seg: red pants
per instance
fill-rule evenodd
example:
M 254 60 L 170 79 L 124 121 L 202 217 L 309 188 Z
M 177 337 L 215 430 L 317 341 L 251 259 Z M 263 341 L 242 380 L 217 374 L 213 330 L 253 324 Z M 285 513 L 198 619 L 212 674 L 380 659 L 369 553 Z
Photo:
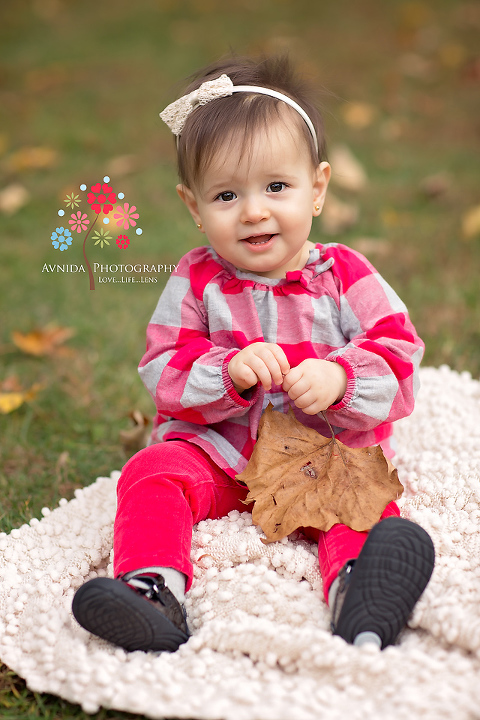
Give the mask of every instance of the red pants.
M 193 576 L 193 568 L 190 558 L 193 525 L 206 518 L 215 519 L 228 514 L 232 510 L 243 512 L 253 507 L 242 503 L 248 491 L 216 466 L 202 449 L 184 441 L 170 441 L 145 448 L 130 459 L 123 469 L 118 485 L 118 504 L 114 530 L 114 576 L 145 567 L 158 566 L 175 568 L 187 576 L 186 590 L 190 588 Z M 367 532 L 360 533 L 338 523 L 327 532 L 306 528 L 304 534 L 318 542 L 320 568 L 327 602 L 329 587 L 345 563 L 358 556 L 367 536 Z M 381 517 L 399 515 L 398 507 L 392 502 L 387 507 Z

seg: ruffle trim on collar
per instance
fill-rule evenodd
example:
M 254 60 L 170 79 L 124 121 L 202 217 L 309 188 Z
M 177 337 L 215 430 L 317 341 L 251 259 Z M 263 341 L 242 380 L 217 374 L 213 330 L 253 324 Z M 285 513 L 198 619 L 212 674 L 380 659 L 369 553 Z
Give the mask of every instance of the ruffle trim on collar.
M 304 268 L 297 270 L 287 272 L 285 278 L 268 278 L 253 273 L 241 271 L 232 264 L 221 257 L 211 247 L 210 250 L 216 261 L 225 268 L 229 276 L 225 284 L 224 289 L 236 287 L 240 283 L 245 287 L 269 287 L 281 292 L 282 287 L 295 283 L 299 283 L 304 289 L 307 289 L 312 280 L 326 271 L 335 263 L 334 258 L 330 258 L 326 261 L 322 261 L 322 246 L 317 246 L 310 250 L 309 258 Z

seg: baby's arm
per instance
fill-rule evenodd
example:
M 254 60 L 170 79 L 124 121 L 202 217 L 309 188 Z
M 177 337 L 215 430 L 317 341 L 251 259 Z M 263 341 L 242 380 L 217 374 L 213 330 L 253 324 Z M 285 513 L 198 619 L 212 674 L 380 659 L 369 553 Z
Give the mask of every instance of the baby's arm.
M 294 402 L 296 406 L 308 415 L 318 414 L 342 399 L 346 391 L 347 385 L 347 375 L 345 370 L 339 363 L 320 359 L 311 358 L 303 361 L 297 366 L 290 370 L 284 379 L 283 389 Z
M 330 353 L 324 359 L 344 367 L 348 382 L 342 400 L 328 407 L 326 416 L 331 424 L 356 431 L 370 430 L 384 423 L 390 423 L 410 414 L 413 410 L 415 396 L 419 386 L 418 367 L 423 354 L 424 346 L 411 322 L 405 305 L 394 291 L 369 262 L 366 258 L 344 245 L 327 246 L 323 256 L 325 260 L 333 257 L 332 274 L 338 289 L 337 304 L 340 312 L 337 319 L 347 344 Z
M 279 345 L 273 343 L 255 342 L 243 349 L 232 358 L 228 365 L 228 371 L 236 391 L 240 393 L 260 382 L 266 391 L 270 390 L 273 382 L 278 385 L 282 385 L 284 375 L 288 373 L 290 368 L 287 358 L 283 350 Z
M 139 368 L 140 375 L 155 402 L 158 414 L 163 417 L 203 424 L 218 423 L 228 418 L 245 414 L 258 399 L 259 388 L 253 388 L 248 399 L 239 394 L 228 371 L 230 360 L 241 351 L 232 343 L 218 344 L 212 341 L 208 316 L 203 300 L 203 284 L 209 280 L 205 269 L 215 273 L 216 268 L 213 263 L 209 266 L 202 262 L 195 262 L 203 249 L 199 249 L 182 258 L 176 270 L 169 279 L 147 329 L 147 348 Z

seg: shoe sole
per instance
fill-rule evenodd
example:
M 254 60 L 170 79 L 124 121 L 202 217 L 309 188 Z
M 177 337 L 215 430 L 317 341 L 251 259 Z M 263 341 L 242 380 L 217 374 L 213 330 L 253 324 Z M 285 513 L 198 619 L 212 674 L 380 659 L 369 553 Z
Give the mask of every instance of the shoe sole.
M 81 586 L 74 596 L 72 610 L 77 622 L 85 629 L 95 635 L 129 651 L 141 650 L 146 651 L 176 651 L 180 645 L 188 640 L 188 636 L 177 627 L 145 598 L 139 595 L 120 580 L 102 577 L 93 579 Z
M 381 639 L 383 648 L 393 643 L 405 625 L 415 605 L 428 583 L 434 568 L 435 552 L 431 537 L 417 524 L 402 518 L 389 517 L 376 524 L 370 532 L 354 567 L 350 582 L 334 633 L 344 638 L 350 644 L 360 632 L 375 632 Z

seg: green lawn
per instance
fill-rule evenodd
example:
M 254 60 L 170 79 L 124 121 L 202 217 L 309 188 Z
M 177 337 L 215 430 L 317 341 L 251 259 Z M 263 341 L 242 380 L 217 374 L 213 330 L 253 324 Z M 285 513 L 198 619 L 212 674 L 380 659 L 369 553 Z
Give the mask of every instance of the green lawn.
M 479 55 L 480 15 L 478 3 L 451 0 L 423 2 L 270 0 L 238 0 L 229 6 L 218 0 L 116 0 L 6 0 L 0 4 L 0 191 L 19 185 L 28 193 L 28 202 L 14 213 L 0 213 L 0 285 L 1 289 L 0 384 L 14 375 L 22 388 L 43 385 L 35 398 L 0 418 L 0 531 L 9 531 L 98 477 L 121 467 L 125 459 L 118 432 L 129 427 L 129 413 L 136 408 L 151 416 L 153 407 L 135 372 L 143 352 L 145 328 L 169 272 L 146 273 L 157 282 L 99 283 L 92 292 L 85 274 L 41 271 L 46 264 L 82 264 L 82 242 L 77 237 L 67 253 L 52 249 L 50 234 L 62 222 L 57 213 L 67 195 L 110 176 L 112 185 L 139 211 L 142 234 L 133 236 L 127 250 L 87 241 L 89 262 L 171 265 L 202 238 L 176 197 L 173 142 L 157 115 L 176 95 L 183 79 L 200 66 L 233 49 L 243 54 L 288 50 L 301 68 L 321 87 L 329 144 L 346 143 L 365 168 L 369 182 L 356 196 L 332 186 L 333 194 L 360 207 L 358 223 L 341 234 L 325 236 L 318 222 L 312 240 L 345 242 L 363 250 L 404 299 L 427 346 L 425 365 L 444 364 L 480 376 L 480 307 L 478 301 L 479 225 L 465 233 L 465 215 L 479 204 Z M 0 717 L 5 718 L 86 718 L 78 708 L 56 698 L 32 693 L 5 667 L 0 672 Z M 53 323 L 76 332 L 65 344 L 72 352 L 34 357 L 19 350 L 12 341 L 12 332 L 28 333 Z M 112 711 L 101 711 L 95 718 L 128 717 Z M 440 176 L 427 191 L 425 178 Z

